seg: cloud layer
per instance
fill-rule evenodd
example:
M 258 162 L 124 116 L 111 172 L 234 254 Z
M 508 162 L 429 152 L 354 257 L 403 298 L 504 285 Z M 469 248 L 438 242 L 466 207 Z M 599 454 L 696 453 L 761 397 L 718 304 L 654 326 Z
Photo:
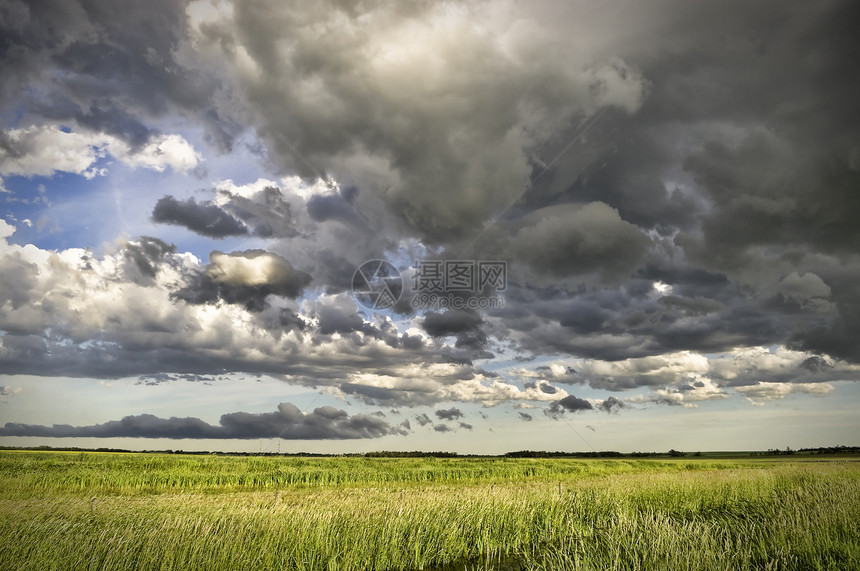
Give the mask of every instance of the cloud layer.
M 7 423 L 0 430 L 0 436 L 16 436 L 112 438 L 123 437 L 133 438 L 206 439 L 244 439 L 277 438 L 290 440 L 347 439 L 377 438 L 389 434 L 405 434 L 401 427 L 393 427 L 377 417 L 362 415 L 349 416 L 346 412 L 329 406 L 317 408 L 311 413 L 303 413 L 292 403 L 281 403 L 276 412 L 255 414 L 240 412 L 223 414 L 217 426 L 208 424 L 197 418 L 188 417 L 163 419 L 149 414 L 127 416 L 120 420 L 89 426 L 54 425 L 49 426 Z

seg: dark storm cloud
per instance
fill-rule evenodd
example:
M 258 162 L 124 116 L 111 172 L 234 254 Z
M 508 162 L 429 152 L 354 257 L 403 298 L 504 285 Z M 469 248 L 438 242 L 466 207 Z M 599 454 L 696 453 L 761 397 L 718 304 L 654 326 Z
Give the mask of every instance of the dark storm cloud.
M 455 407 L 453 407 L 449 409 L 444 409 L 435 411 L 435 415 L 442 420 L 456 420 L 462 417 L 463 413 Z
M 514 255 L 540 273 L 557 277 L 598 272 L 606 279 L 621 277 L 626 279 L 638 266 L 650 242 L 647 236 L 636 226 L 622 219 L 616 209 L 602 202 L 594 202 L 586 204 L 567 204 L 548 207 L 533 212 L 521 219 L 522 228 L 513 236 L 512 247 Z
M 858 40 L 846 21 L 860 15 L 856 2 L 834 2 L 823 6 L 795 5 L 761 33 L 763 23 L 773 14 L 763 6 L 743 6 L 709 22 L 691 42 L 701 46 L 687 56 L 686 66 L 673 65 L 670 59 L 641 64 L 656 86 L 649 120 L 686 120 L 699 143 L 677 159 L 684 175 L 708 202 L 708 208 L 700 208 L 701 228 L 682 231 L 675 239 L 693 264 L 726 273 L 732 280 L 745 282 L 758 290 L 766 290 L 794 272 L 801 276 L 812 269 L 830 289 L 836 315 L 822 314 L 806 303 L 804 324 L 796 316 L 785 322 L 776 314 L 777 324 L 765 335 L 776 341 L 786 341 L 783 332 L 790 332 L 793 346 L 857 360 L 856 289 L 837 278 L 847 264 L 855 281 L 860 275 L 849 253 L 857 251 L 859 237 L 855 222 L 860 212 L 860 199 L 851 189 L 860 185 L 860 153 L 853 130 L 860 116 L 860 78 L 843 72 L 858 52 Z M 731 35 L 718 36 L 730 27 L 735 28 Z
M 422 413 L 421 415 L 417 415 L 415 418 L 417 422 L 418 422 L 420 426 L 425 426 L 429 424 L 433 424 L 432 420 L 429 417 L 426 413 Z
M 716 274 L 675 266 L 656 266 L 651 264 L 622 286 L 602 289 L 531 288 L 509 287 L 506 293 L 507 306 L 493 311 L 493 323 L 500 323 L 518 340 L 522 347 L 538 354 L 570 354 L 594 359 L 617 360 L 683 350 L 718 353 L 740 346 L 755 346 L 787 343 L 798 333 L 810 334 L 811 328 L 825 321 L 832 310 L 815 298 L 804 308 L 773 307 L 769 297 L 755 295 L 750 287 L 732 283 L 724 274 Z M 669 295 L 659 293 L 652 284 L 659 282 L 671 287 Z M 771 286 L 774 293 L 781 286 L 778 280 Z
M 684 311 L 688 315 L 702 315 L 723 310 L 726 306 L 715 300 L 703 298 L 687 298 L 675 295 L 670 295 L 659 298 L 658 303 L 671 307 L 676 307 Z
M 376 438 L 389 434 L 404 434 L 404 428 L 393 427 L 381 419 L 367 415 L 354 415 L 350 417 L 346 412 L 329 406 L 317 408 L 311 413 L 304 413 L 290 403 L 281 403 L 276 412 L 255 414 L 240 412 L 223 414 L 217 427 L 193 417 L 163 419 L 149 414 L 126 416 L 122 420 L 87 426 L 56 425 L 48 426 L 7 423 L 0 430 L 0 436 L 80 437 L 113 438 L 118 437 L 187 439 L 243 439 L 276 438 L 303 440 L 324 440 Z
M 479 326 L 484 322 L 479 313 L 472 310 L 462 310 L 450 309 L 444 312 L 439 313 L 431 311 L 426 313 L 421 325 L 427 333 L 434 337 L 457 336 L 456 347 L 479 349 L 485 345 L 488 339 L 487 335 Z
M 310 198 L 307 203 L 307 210 L 312 219 L 321 222 L 328 220 L 337 220 L 346 223 L 356 225 L 366 225 L 366 223 L 356 212 L 354 207 L 346 197 L 353 197 L 357 190 L 355 187 L 349 187 L 356 190 L 348 190 L 342 194 L 332 195 L 315 195 Z
M 495 32 L 478 24 L 490 19 L 491 6 L 458 1 L 447 8 L 435 3 L 402 5 L 391 1 L 361 6 L 337 3 L 319 11 L 302 9 L 301 3 L 235 3 L 232 19 L 211 13 L 208 21 L 192 24 L 195 41 L 230 66 L 244 65 L 236 57 L 241 50 L 260 73 L 242 75 L 242 84 L 258 119 L 258 132 L 267 140 L 271 156 L 281 165 L 309 177 L 332 171 L 337 179 L 355 182 L 382 204 L 397 224 L 431 242 L 442 243 L 473 233 L 483 222 L 501 211 L 527 187 L 534 152 L 569 125 L 582 123 L 600 109 L 615 108 L 634 113 L 643 99 L 644 82 L 637 70 L 616 57 L 589 58 L 566 42 L 568 35 L 526 26 L 501 42 Z M 528 15 L 512 13 L 507 5 L 500 15 L 510 27 Z M 277 46 L 279 37 L 291 37 L 293 49 L 286 56 Z M 430 46 L 428 50 L 402 51 L 404 40 Z M 436 72 L 413 79 L 414 71 L 438 65 Z M 355 57 L 367 53 L 392 53 L 396 57 Z M 316 96 L 308 97 L 308 81 L 317 86 Z M 273 78 L 290 77 L 288 83 Z
M 578 398 L 573 395 L 569 395 L 561 399 L 553 402 L 544 410 L 544 414 L 556 420 L 560 419 L 565 412 L 577 412 L 587 410 L 593 410 L 593 406 L 586 400 Z
M 588 143 L 578 145 L 525 197 L 532 209 L 564 202 L 577 202 L 581 204 L 607 204 L 618 211 L 619 218 L 645 230 L 655 230 L 660 235 L 670 235 L 677 228 L 687 229 L 694 226 L 701 201 L 694 196 L 677 191 L 676 185 L 665 180 L 664 175 L 655 165 L 665 164 L 674 149 L 674 141 L 668 141 L 657 133 L 642 128 L 636 118 L 631 119 L 618 114 L 604 114 L 588 135 Z M 592 152 L 591 160 L 580 169 L 568 174 L 568 164 L 580 162 L 582 154 Z M 650 93 L 644 108 L 651 109 L 656 103 Z
M 850 253 L 857 250 L 858 194 L 848 190 L 860 186 L 860 149 L 852 132 L 860 111 L 860 79 L 843 71 L 858 52 L 858 40 L 845 23 L 860 12 L 856 4 L 836 1 L 825 6 L 760 4 L 735 3 L 725 11 L 701 5 L 691 10 L 676 10 L 673 1 L 634 8 L 613 33 L 595 42 L 639 67 L 649 82 L 649 93 L 640 111 L 632 117 L 604 115 L 589 132 L 591 142 L 574 147 L 597 158 L 573 169 L 561 160 L 524 199 L 529 209 L 542 208 L 548 213 L 563 203 L 605 204 L 619 213 L 614 225 L 621 229 L 620 221 L 648 231 L 655 247 L 635 258 L 636 248 L 603 259 L 586 256 L 590 235 L 577 236 L 578 220 L 571 215 L 540 237 L 541 221 L 523 235 L 520 260 L 558 276 L 592 269 L 603 273 L 613 262 L 637 271 L 636 275 L 672 286 L 671 292 L 659 299 L 644 296 L 638 278 L 605 295 L 593 295 L 560 283 L 554 292 L 539 293 L 543 302 L 519 304 L 513 312 L 498 311 L 509 327 L 528 332 L 521 341 L 533 352 L 558 352 L 614 360 L 684 349 L 715 353 L 736 347 L 778 344 L 858 360 L 858 316 L 860 266 Z M 531 215 L 525 207 L 514 217 L 521 226 Z M 566 233 L 577 237 L 567 249 L 562 247 Z M 535 308 L 544 303 L 561 315 Z
M 480 315 L 474 311 L 462 310 L 449 310 L 441 313 L 429 312 L 426 314 L 422 323 L 422 327 L 431 335 L 435 337 L 443 336 L 454 335 L 474 330 L 479 325 L 483 322 Z
M 197 203 L 193 197 L 183 201 L 179 201 L 169 195 L 161 198 L 156 204 L 152 213 L 153 222 L 183 226 L 201 235 L 213 238 L 222 238 L 231 236 L 248 235 L 248 229 L 245 225 L 215 204 L 208 202 Z
M 521 420 L 529 422 L 533 420 L 533 416 L 528 413 L 520 412 L 519 411 L 518 416 Z
M 438 424 L 433 427 L 434 431 L 442 433 L 451 432 L 452 430 L 450 427 L 445 424 Z
M 114 2 L 107 0 L 85 0 L 33 2 L 4 1 L 0 17 L 0 72 L 4 78 L 0 93 L 0 104 L 7 109 L 20 104 L 20 93 L 29 93 L 23 109 L 25 122 L 58 121 L 76 121 L 80 127 L 120 137 L 134 148 L 143 145 L 157 131 L 146 125 L 146 121 L 160 118 L 173 111 L 191 112 L 208 132 L 210 140 L 222 149 L 229 149 L 237 130 L 230 110 L 214 111 L 214 98 L 225 86 L 216 78 L 177 59 L 177 48 L 186 37 L 186 2 L 164 0 L 142 3 Z

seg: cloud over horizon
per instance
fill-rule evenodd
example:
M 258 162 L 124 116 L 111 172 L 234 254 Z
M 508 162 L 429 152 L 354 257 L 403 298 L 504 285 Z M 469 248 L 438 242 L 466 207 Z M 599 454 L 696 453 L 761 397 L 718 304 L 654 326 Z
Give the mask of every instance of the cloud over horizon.
M 206 439 L 246 439 L 277 438 L 290 440 L 347 439 L 377 438 L 389 434 L 406 434 L 406 429 L 399 427 L 394 427 L 377 417 L 365 415 L 349 415 L 344 411 L 328 406 L 316 408 L 313 412 L 304 413 L 291 403 L 280 403 L 276 412 L 255 414 L 240 412 L 223 414 L 217 426 L 192 417 L 163 419 L 149 414 L 127 416 L 119 420 L 88 426 L 53 425 L 48 426 L 7 423 L 0 429 L 0 436 L 29 436 L 73 438 L 158 438 L 181 439 L 189 438 Z

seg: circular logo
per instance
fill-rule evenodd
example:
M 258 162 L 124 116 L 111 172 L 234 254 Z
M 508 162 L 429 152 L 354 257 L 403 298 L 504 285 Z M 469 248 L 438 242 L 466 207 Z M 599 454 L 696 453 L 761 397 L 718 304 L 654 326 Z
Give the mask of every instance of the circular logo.
M 352 294 L 357 302 L 368 309 L 379 310 L 391 308 L 401 297 L 403 290 L 403 283 L 401 273 L 390 263 L 383 260 L 372 260 L 362 264 L 355 272 L 352 281 Z

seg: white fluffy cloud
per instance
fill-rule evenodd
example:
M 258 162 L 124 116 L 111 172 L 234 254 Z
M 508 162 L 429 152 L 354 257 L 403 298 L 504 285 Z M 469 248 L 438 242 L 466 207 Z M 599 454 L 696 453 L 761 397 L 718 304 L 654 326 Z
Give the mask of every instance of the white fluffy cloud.
M 723 389 L 717 386 L 710 379 L 698 376 L 692 385 L 684 385 L 680 387 L 667 387 L 654 390 L 651 394 L 637 395 L 624 399 L 628 403 L 654 403 L 675 406 L 682 406 L 686 408 L 698 408 L 698 402 L 702 401 L 727 399 L 730 395 Z
M 350 375 L 348 382 L 331 391 L 340 396 L 354 396 L 366 402 L 407 406 L 432 404 L 445 401 L 476 402 L 488 406 L 494 406 L 507 402 L 551 402 L 567 396 L 567 392 L 558 388 L 548 392 L 535 385 L 527 385 L 522 389 L 512 383 L 475 372 L 470 366 L 454 364 L 430 364 L 420 363 L 401 367 L 384 373 L 357 373 Z
M 809 352 L 793 350 L 785 347 L 767 348 L 759 347 L 736 349 L 710 360 L 710 373 L 715 378 L 730 384 L 743 385 L 758 381 L 785 381 L 801 383 L 809 377 L 823 372 L 838 380 L 840 374 L 855 375 L 860 367 Z
M 169 167 L 175 171 L 184 172 L 191 170 L 201 162 L 201 156 L 188 141 L 178 134 L 170 134 L 155 137 L 139 150 L 135 150 L 116 140 L 109 142 L 110 152 L 121 161 L 133 167 L 143 167 L 152 169 L 160 172 Z
M 732 388 L 757 405 L 764 401 L 785 397 L 793 392 L 822 396 L 832 391 L 834 386 L 826 381 L 850 380 L 857 377 L 860 367 L 828 357 L 781 347 L 771 348 L 757 347 L 738 349 L 723 354 L 709 355 L 686 351 L 648 357 L 611 361 L 577 359 L 554 362 L 531 371 L 523 370 L 516 372 L 521 376 L 565 384 L 587 384 L 594 388 L 616 391 L 650 388 L 649 392 L 625 398 L 627 403 L 655 403 L 696 407 L 696 402 L 729 398 Z
M 20 246 L 0 241 L 0 360 L 3 370 L 10 373 L 55 374 L 109 378 L 191 370 L 213 373 L 225 370 L 278 375 L 288 381 L 307 385 L 334 386 L 390 376 L 404 383 L 393 387 L 392 401 L 409 400 L 405 395 L 423 383 L 441 383 L 449 393 L 464 390 L 455 387 L 459 382 L 487 381 L 469 365 L 447 363 L 446 348 L 439 342 L 421 336 L 400 333 L 389 318 L 364 319 L 346 294 L 305 300 L 301 305 L 294 300 L 294 285 L 303 283 L 307 276 L 295 271 L 286 260 L 258 250 L 223 254 L 215 251 L 209 264 L 151 237 L 117 243 L 113 251 L 100 255 L 81 249 L 50 251 L 31 245 Z M 242 297 L 238 302 L 227 295 L 234 290 L 266 295 L 251 309 Z M 213 285 L 230 290 L 192 300 L 196 288 L 209 288 Z M 0 234 L 9 237 L 15 228 L 0 220 Z M 205 275 L 210 282 L 199 281 Z
M 202 158 L 181 135 L 176 134 L 156 136 L 141 148 L 136 149 L 117 137 L 103 133 L 83 132 L 71 132 L 54 125 L 33 125 L 28 127 L 8 130 L 1 134 L 4 143 L 0 148 L 0 173 L 5 175 L 38 176 L 50 176 L 56 172 L 69 172 L 92 178 L 106 173 L 106 168 L 95 166 L 99 160 L 110 156 L 132 167 L 143 167 L 161 171 L 169 167 L 177 171 L 187 171 L 197 166 Z
M 8 223 L 4 220 L 0 219 L 0 239 L 4 239 L 8 237 L 13 235 L 16 229 L 15 227 Z
M 550 382 L 573 384 L 588 384 L 595 388 L 611 390 L 624 390 L 644 386 L 676 385 L 695 382 L 707 374 L 710 368 L 708 357 L 689 351 L 683 351 L 648 357 L 627 359 L 618 361 L 609 361 L 589 359 L 577 359 L 555 362 L 543 367 L 536 372 L 539 377 Z
M 749 400 L 752 404 L 761 405 L 765 401 L 784 398 L 793 393 L 800 393 L 809 394 L 815 396 L 823 396 L 829 394 L 834 390 L 834 386 L 828 383 L 809 383 L 767 382 L 760 382 L 754 385 L 734 387 L 735 389 Z

